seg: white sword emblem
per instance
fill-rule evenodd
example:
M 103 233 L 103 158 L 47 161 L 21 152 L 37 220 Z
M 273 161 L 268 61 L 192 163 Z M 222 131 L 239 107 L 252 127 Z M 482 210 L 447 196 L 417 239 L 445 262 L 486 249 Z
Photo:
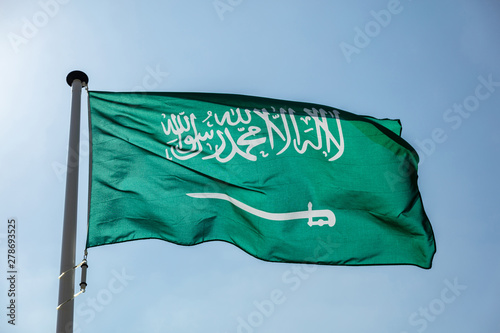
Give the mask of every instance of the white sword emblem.
M 228 201 L 232 204 L 245 211 L 256 216 L 269 220 L 282 221 L 298 219 L 308 219 L 308 225 L 311 227 L 315 225 L 321 226 L 326 225 L 332 227 L 335 225 L 336 219 L 334 213 L 330 210 L 312 210 L 312 203 L 308 202 L 308 210 L 295 212 L 283 213 L 270 213 L 254 208 L 223 193 L 187 193 L 187 195 L 194 198 L 211 199 L 219 199 Z M 312 220 L 315 218 L 321 218 L 318 220 Z M 325 216 L 326 220 L 320 219 Z

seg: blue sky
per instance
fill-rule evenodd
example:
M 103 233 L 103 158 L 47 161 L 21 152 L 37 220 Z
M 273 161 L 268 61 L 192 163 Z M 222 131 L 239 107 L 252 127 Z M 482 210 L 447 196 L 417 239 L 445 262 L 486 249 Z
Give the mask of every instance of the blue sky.
M 134 2 L 55 0 L 27 1 L 3 0 L 0 6 L 0 228 L 0 288 L 0 332 L 49 332 L 55 329 L 65 176 L 71 94 L 64 77 L 75 68 L 87 72 L 92 90 L 121 91 L 191 91 L 236 93 L 319 103 L 374 117 L 402 119 L 403 137 L 420 152 L 419 187 L 436 236 L 437 252 L 430 271 L 411 266 L 380 267 L 302 266 L 261 262 L 228 243 L 214 242 L 187 248 L 159 241 L 140 241 L 89 249 L 88 291 L 75 300 L 77 332 L 315 332 L 500 332 L 500 269 L 499 252 L 500 222 L 497 166 L 500 150 L 500 47 L 498 42 L 500 3 L 496 1 L 431 1 L 427 0 L 375 1 L 289 1 L 207 0 Z M 7 324 L 7 302 L 7 220 L 13 216 L 18 221 L 18 287 L 16 327 Z M 83 256 L 86 228 L 88 163 L 87 120 L 83 111 L 82 126 L 77 261 Z M 84 91 L 82 109 L 88 108 Z

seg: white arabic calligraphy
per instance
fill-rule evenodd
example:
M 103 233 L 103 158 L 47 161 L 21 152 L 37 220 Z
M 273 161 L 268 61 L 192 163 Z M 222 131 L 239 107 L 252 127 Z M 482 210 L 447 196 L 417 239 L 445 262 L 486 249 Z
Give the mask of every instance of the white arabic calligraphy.
M 231 109 L 221 114 L 209 111 L 201 122 L 197 123 L 197 117 L 192 113 L 188 115 L 183 111 L 178 114 L 162 115 L 161 125 L 164 133 L 167 137 L 166 157 L 169 159 L 188 160 L 202 153 L 202 160 L 214 159 L 221 163 L 227 163 L 238 155 L 249 161 L 255 161 L 259 158 L 265 158 L 271 154 L 277 156 L 292 148 L 299 154 L 305 154 L 308 149 L 320 151 L 329 161 L 333 161 L 341 157 L 344 151 L 344 139 L 338 110 L 327 111 L 314 108 L 309 109 L 304 108 L 305 116 L 298 116 L 294 110 L 290 108 L 286 110 L 282 107 L 278 112 L 273 106 L 271 111 L 264 109 L 245 110 Z M 332 122 L 337 127 L 336 136 L 331 131 Z M 198 126 L 204 129 L 198 131 Z M 301 119 L 299 123 L 296 118 Z

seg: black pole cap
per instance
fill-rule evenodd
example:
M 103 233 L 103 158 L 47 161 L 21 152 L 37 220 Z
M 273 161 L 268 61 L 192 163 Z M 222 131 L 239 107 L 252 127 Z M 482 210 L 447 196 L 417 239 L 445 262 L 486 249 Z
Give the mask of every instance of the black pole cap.
M 81 81 L 83 85 L 84 83 L 87 84 L 89 80 L 88 77 L 84 72 L 76 70 L 69 73 L 66 78 L 66 81 L 71 88 L 73 81 L 77 79 Z

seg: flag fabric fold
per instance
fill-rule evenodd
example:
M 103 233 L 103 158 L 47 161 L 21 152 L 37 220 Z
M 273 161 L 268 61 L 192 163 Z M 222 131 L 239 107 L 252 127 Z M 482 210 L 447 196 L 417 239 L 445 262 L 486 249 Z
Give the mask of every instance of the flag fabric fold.
M 401 136 L 400 121 L 363 116 L 322 105 L 240 95 L 203 93 L 121 93 L 89 91 L 92 147 L 91 178 L 87 247 L 144 239 L 159 239 L 182 245 L 192 245 L 215 240 L 231 243 L 257 258 L 268 261 L 344 265 L 409 264 L 430 269 L 435 249 L 433 231 L 424 210 L 417 184 L 418 157 L 415 151 Z

